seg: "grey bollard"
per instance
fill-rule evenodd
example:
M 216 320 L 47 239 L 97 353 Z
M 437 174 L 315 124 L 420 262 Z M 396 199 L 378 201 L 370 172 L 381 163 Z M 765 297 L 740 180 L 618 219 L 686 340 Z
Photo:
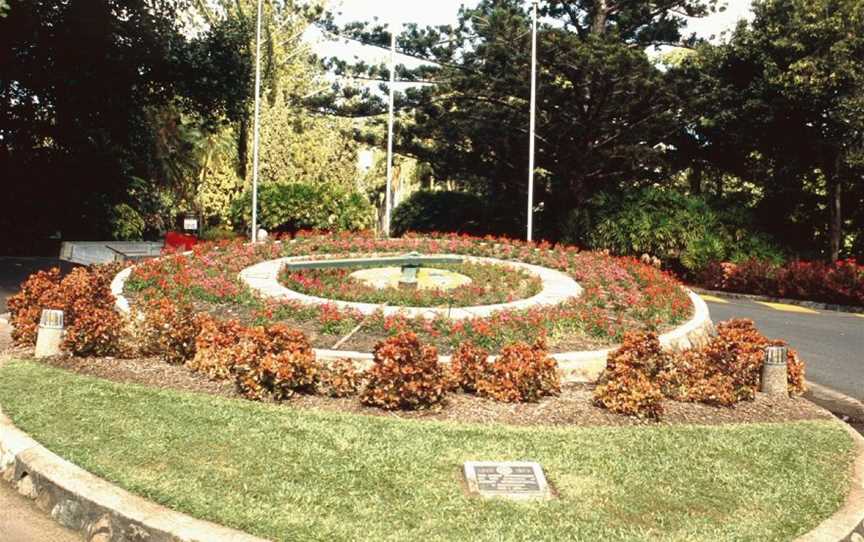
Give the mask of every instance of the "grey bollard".
M 788 396 L 788 386 L 787 351 L 786 347 L 778 346 L 768 346 L 765 350 L 765 360 L 762 368 L 761 381 L 761 391 L 769 395 L 781 396 Z
M 56 310 L 44 309 L 42 312 L 38 332 L 34 356 L 38 358 L 54 356 L 60 354 L 60 346 L 62 341 L 64 324 L 64 314 L 62 310 Z

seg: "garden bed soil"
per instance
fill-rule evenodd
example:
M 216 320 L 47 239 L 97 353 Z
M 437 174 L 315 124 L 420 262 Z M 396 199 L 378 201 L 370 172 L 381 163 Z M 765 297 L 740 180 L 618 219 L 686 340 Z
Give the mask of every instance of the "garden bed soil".
M 386 411 L 361 405 L 357 397 L 338 398 L 299 394 L 282 404 L 288 408 L 312 409 L 396 418 L 475 423 L 497 423 L 521 426 L 614 426 L 691 424 L 710 425 L 828 419 L 832 417 L 829 412 L 800 397 L 786 398 L 772 397 L 759 393 L 754 401 L 745 401 L 732 408 L 720 408 L 697 403 L 682 403 L 668 400 L 664 401 L 664 413 L 659 423 L 615 414 L 592 404 L 593 385 L 569 384 L 563 386 L 561 396 L 545 398 L 537 403 L 503 403 L 463 393 L 452 393 L 440 408 L 421 411 Z M 134 383 L 158 388 L 205 393 L 242 400 L 229 381 L 214 381 L 183 366 L 170 365 L 156 358 L 78 358 L 59 356 L 35 361 L 82 374 L 124 383 Z M 13 357 L 26 359 L 33 350 L 12 350 Z

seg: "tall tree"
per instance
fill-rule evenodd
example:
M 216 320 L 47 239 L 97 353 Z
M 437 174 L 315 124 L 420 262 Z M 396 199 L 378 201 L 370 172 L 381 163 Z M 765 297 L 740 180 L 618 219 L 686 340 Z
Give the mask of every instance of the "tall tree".
M 658 179 L 664 156 L 662 143 L 674 130 L 675 96 L 664 86 L 664 75 L 646 57 L 644 46 L 693 42 L 681 35 L 685 16 L 704 15 L 712 4 L 696 0 L 648 1 L 579 0 L 541 2 L 543 19 L 539 32 L 539 91 L 537 133 L 537 195 L 540 234 L 555 238 L 568 215 L 599 190 L 612 190 Z M 399 66 L 399 79 L 417 83 L 396 98 L 400 116 L 396 137 L 396 150 L 431 165 L 437 178 L 451 179 L 487 195 L 497 208 L 489 217 L 489 227 L 517 235 L 523 230 L 526 185 L 530 56 L 530 15 L 525 2 L 518 0 L 482 0 L 474 8 L 461 8 L 457 25 L 422 28 L 409 24 L 398 39 L 400 53 L 425 62 L 412 69 Z M 320 99 L 313 105 L 338 114 L 371 117 L 380 127 L 384 105 L 376 92 L 353 87 Z M 386 49 L 390 33 L 382 25 L 354 23 L 339 27 L 325 20 L 328 31 Z M 329 65 L 340 74 L 367 80 L 385 80 L 386 68 L 380 65 L 350 64 L 336 60 Z M 368 140 L 380 144 L 383 130 L 367 133 Z
M 691 133 L 719 168 L 759 183 L 772 201 L 809 206 L 806 213 L 810 219 L 820 214 L 809 199 L 814 183 L 821 188 L 826 232 L 825 255 L 833 261 L 840 257 L 845 223 L 843 208 L 860 200 L 862 188 L 860 160 L 864 131 L 864 4 L 856 0 L 761 0 L 753 3 L 754 18 L 751 24 L 741 23 L 727 44 L 703 47 L 682 65 L 683 85 L 690 97 Z
M 224 119 L 245 115 L 250 78 L 246 28 L 224 24 L 192 37 L 185 33 L 179 15 L 190 6 L 183 0 L 109 0 L 91 3 L 65 0 L 12 0 L 6 17 L 0 18 L 0 165 L 10 200 L 16 202 L 0 215 L 0 232 L 12 238 L 2 244 L 6 248 L 19 238 L 27 243 L 60 229 L 63 236 L 90 237 L 109 234 L 112 207 L 129 200 L 131 192 L 151 194 L 170 181 L 170 174 L 182 157 L 173 134 L 177 123 L 165 115 L 166 108 L 198 116 L 204 126 L 214 127 Z

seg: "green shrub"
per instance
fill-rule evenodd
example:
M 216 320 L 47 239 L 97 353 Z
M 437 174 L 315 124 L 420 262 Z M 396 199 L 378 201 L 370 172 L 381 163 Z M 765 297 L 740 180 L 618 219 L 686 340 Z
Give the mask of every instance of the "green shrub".
M 410 231 L 419 232 L 442 232 L 479 233 L 482 220 L 483 207 L 480 198 L 475 195 L 462 192 L 440 191 L 417 191 L 393 210 L 391 229 L 392 234 L 398 236 Z
M 737 211 L 721 210 L 729 205 L 721 201 L 711 204 L 701 197 L 685 195 L 676 191 L 653 187 L 622 195 L 599 194 L 592 199 L 588 208 L 574 212 L 568 220 L 564 230 L 565 241 L 585 244 L 593 249 L 608 249 L 616 254 L 638 256 L 644 253 L 661 258 L 664 262 L 678 264 L 693 274 L 706 268 L 710 262 L 747 259 L 757 254 L 761 259 L 782 260 L 782 252 L 763 234 L 755 230 L 749 211 L 742 202 L 728 203 L 739 207 Z
M 115 205 L 112 209 L 111 216 L 111 234 L 114 239 L 124 241 L 136 241 L 142 239 L 146 228 L 145 222 L 141 215 L 134 208 L 124 203 Z
M 361 193 L 333 185 L 305 183 L 274 183 L 259 187 L 258 201 L 259 209 L 258 221 L 261 227 L 273 231 L 295 231 L 307 229 L 334 231 L 355 231 L 369 228 L 374 223 L 374 209 Z M 239 232 L 245 230 L 251 222 L 251 191 L 247 191 L 231 205 L 232 223 Z

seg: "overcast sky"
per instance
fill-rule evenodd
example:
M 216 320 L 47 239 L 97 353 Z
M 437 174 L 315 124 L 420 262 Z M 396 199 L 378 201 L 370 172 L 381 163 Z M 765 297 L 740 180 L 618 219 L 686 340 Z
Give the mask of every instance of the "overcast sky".
M 459 7 L 464 4 L 475 5 L 477 0 L 330 0 L 330 8 L 335 12 L 341 12 L 339 22 L 365 20 L 371 20 L 375 17 L 384 22 L 391 21 L 398 23 L 405 22 L 415 22 L 421 25 L 433 25 L 455 23 Z M 738 20 L 750 16 L 750 0 L 727 0 L 727 10 L 702 19 L 693 19 L 688 29 L 703 37 L 720 36 L 722 32 L 733 28 Z M 368 61 L 382 58 L 380 50 L 374 49 L 365 53 L 362 47 L 353 42 L 336 44 L 324 42 L 315 46 L 316 50 L 324 56 L 338 56 L 348 59 L 356 55 Z

